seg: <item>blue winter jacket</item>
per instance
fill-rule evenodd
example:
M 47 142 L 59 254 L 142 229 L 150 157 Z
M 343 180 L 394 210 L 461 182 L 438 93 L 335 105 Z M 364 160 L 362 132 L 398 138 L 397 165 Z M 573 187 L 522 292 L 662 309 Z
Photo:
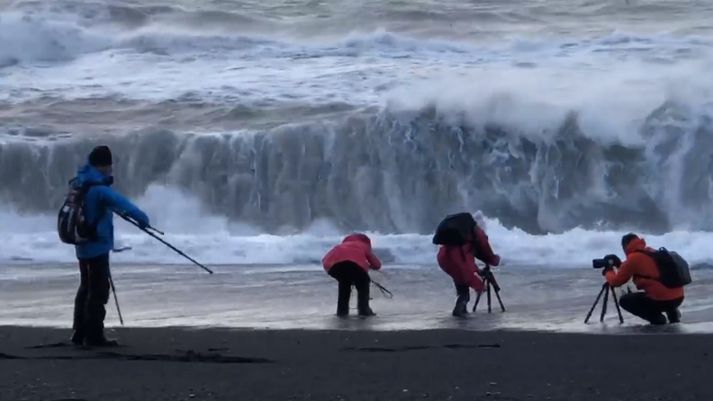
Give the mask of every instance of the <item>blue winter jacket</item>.
M 75 246 L 77 259 L 90 259 L 110 252 L 114 247 L 113 212 L 126 214 L 143 226 L 149 226 L 149 219 L 146 214 L 124 197 L 109 187 L 113 182 L 113 178 L 105 175 L 94 167 L 88 164 L 79 169 L 76 177 L 72 182 L 73 187 L 78 187 L 89 184 L 93 184 L 85 195 L 85 218 L 90 222 L 97 221 L 96 239 L 92 241 Z

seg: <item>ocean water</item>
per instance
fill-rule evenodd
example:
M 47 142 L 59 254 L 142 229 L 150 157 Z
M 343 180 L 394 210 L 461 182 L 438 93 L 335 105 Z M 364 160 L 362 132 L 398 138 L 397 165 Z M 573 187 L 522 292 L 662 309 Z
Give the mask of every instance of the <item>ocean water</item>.
M 432 229 L 445 214 L 465 210 L 480 213 L 494 248 L 514 273 L 520 266 L 567 271 L 573 281 L 596 258 L 619 250 L 619 237 L 632 230 L 643 234 L 652 246 L 664 246 L 682 253 L 702 275 L 713 263 L 709 249 L 713 233 L 713 84 L 709 72 L 713 57 L 713 3 L 702 1 L 396 1 L 260 1 L 58 0 L 50 2 L 0 0 L 0 277 L 7 281 L 19 271 L 41 278 L 73 261 L 73 249 L 58 242 L 53 221 L 70 179 L 93 145 L 109 144 L 115 152 L 116 187 L 135 200 L 167 234 L 166 238 L 199 260 L 228 272 L 245 266 L 290 272 L 298 266 L 317 268 L 323 253 L 349 231 L 368 231 L 379 254 L 388 264 L 436 273 Z M 131 266 L 181 265 L 184 260 L 132 227 L 117 221 L 118 245 L 133 249 L 113 256 L 115 264 Z M 163 277 L 150 274 L 152 284 L 160 287 Z

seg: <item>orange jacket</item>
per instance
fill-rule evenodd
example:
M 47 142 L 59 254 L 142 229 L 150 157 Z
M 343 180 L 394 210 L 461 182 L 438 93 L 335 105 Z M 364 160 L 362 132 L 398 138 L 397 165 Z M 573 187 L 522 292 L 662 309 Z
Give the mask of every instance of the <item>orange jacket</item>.
M 646 243 L 642 238 L 637 238 L 630 241 L 625 250 L 627 258 L 616 273 L 612 270 L 606 273 L 607 282 L 614 287 L 620 286 L 628 282 L 632 277 L 637 289 L 643 290 L 650 299 L 664 301 L 678 299 L 684 296 L 683 287 L 669 288 L 663 285 L 659 280 L 660 274 L 657 266 L 653 258 L 640 251 L 645 250 L 653 252 L 656 250 L 647 247 Z
M 371 269 L 377 270 L 381 268 L 381 261 L 373 254 L 370 240 L 368 236 L 364 234 L 358 233 L 345 237 L 342 243 L 331 249 L 324 257 L 322 261 L 324 269 L 328 272 L 335 264 L 342 262 L 352 262 L 358 265 L 367 272 Z

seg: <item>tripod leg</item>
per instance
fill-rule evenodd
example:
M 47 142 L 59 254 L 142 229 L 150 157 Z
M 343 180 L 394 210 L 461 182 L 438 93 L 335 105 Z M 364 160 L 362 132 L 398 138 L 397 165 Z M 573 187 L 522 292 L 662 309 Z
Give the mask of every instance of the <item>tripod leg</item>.
M 587 314 L 584 323 L 587 324 L 591 316 L 603 293 L 604 293 L 606 284 L 602 286 L 602 288 L 598 294 L 591 308 Z
M 621 324 L 623 324 L 623 318 L 618 299 L 615 291 L 614 288 L 611 288 L 612 295 L 617 311 L 620 323 Z
M 124 323 L 120 308 L 113 281 L 113 280 L 110 273 L 109 275 L 109 279 L 110 285 L 112 291 L 116 306 L 119 319 L 122 326 L 124 325 Z
M 499 294 L 499 290 L 497 288 L 495 291 L 495 294 L 499 303 L 502 312 L 505 312 L 506 310 L 504 306 L 500 296 Z
M 490 280 L 488 280 L 487 283 L 487 297 L 488 309 L 488 313 L 491 313 L 491 287 Z
M 610 287 L 606 284 L 605 283 L 604 290 L 605 290 L 601 313 L 600 318 L 600 322 L 603 322 L 605 316 L 607 311 L 607 307 L 610 289 Z

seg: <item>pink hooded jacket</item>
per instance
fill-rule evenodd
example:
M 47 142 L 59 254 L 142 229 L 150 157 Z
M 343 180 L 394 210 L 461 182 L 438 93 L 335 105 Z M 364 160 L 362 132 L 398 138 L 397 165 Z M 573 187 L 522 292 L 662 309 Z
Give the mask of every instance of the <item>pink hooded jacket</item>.
M 370 268 L 377 270 L 381 268 L 381 261 L 373 254 L 370 240 L 368 236 L 360 233 L 356 233 L 345 237 L 342 243 L 331 249 L 324 257 L 322 261 L 324 269 L 328 272 L 335 265 L 341 262 L 353 262 L 368 272 Z

